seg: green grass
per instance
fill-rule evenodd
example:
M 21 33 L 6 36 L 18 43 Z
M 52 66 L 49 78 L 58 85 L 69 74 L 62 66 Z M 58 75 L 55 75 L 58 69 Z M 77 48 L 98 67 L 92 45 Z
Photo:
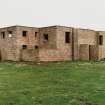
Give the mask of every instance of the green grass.
M 0 63 L 0 105 L 105 105 L 105 62 L 100 61 L 102 62 L 54 62 L 37 64 L 30 62 L 4 62 Z

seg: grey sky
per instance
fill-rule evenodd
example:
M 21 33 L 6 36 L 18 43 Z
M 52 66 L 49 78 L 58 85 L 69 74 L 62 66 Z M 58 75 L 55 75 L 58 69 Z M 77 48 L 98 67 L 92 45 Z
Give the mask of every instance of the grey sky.
M 1 26 L 19 25 L 36 26 L 36 27 L 52 25 L 62 25 L 78 27 L 85 28 L 95 29 L 100 30 L 104 30 L 105 32 L 105 0 L 0 0 L 0 26 L 3 27 Z

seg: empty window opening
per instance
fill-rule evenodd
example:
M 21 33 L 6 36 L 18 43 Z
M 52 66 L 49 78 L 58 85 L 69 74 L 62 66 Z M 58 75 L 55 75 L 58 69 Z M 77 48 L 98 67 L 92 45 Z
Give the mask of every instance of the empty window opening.
M 39 48 L 38 45 L 35 45 L 35 49 L 38 49 Z
M 26 37 L 27 35 L 27 31 L 23 31 L 22 33 L 23 37 Z
M 5 32 L 1 32 L 1 36 L 4 40 L 5 36 Z
M 27 49 L 27 45 L 22 45 L 22 49 Z
M 44 40 L 47 41 L 48 41 L 48 34 L 44 34 L 43 37 L 44 35 Z
M 65 32 L 65 43 L 70 43 L 70 32 Z
M 8 31 L 8 36 L 11 37 L 12 37 L 12 31 Z
M 35 32 L 35 39 L 37 36 L 38 32 Z
M 99 37 L 99 45 L 103 45 L 103 36 L 101 34 Z

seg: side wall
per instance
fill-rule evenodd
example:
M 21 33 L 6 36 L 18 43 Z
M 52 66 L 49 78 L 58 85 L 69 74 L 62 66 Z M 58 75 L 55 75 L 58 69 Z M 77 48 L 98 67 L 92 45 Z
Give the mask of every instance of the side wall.
M 24 49 L 26 50 L 21 50 L 21 61 L 38 61 L 39 60 L 38 53 L 39 55 L 39 51 L 34 49 Z
M 17 46 L 16 45 L 17 49 L 17 56 L 19 60 L 28 61 L 36 61 L 38 57 L 38 50 L 39 52 L 38 48 L 39 50 L 39 29 L 38 28 L 30 27 L 26 27 L 18 26 L 16 31 L 17 33 L 16 32 L 17 42 L 16 40 Z M 27 31 L 27 35 L 24 37 L 22 34 L 23 31 Z M 22 45 L 27 45 L 27 48 L 25 49 L 22 48 Z M 36 50 L 35 46 L 37 46 L 38 47 Z M 34 34 L 37 32 L 37 35 Z
M 41 29 L 40 30 L 40 44 L 39 57 L 40 61 L 56 61 L 71 60 L 72 58 L 72 29 L 67 27 L 56 26 L 54 27 L 49 27 Z M 70 43 L 65 43 L 65 32 L 70 32 Z M 49 35 L 49 39 L 48 42 L 43 42 L 43 34 L 46 33 Z
M 81 60 L 89 60 L 89 45 L 85 44 L 81 44 L 79 47 L 79 53 L 80 51 L 79 58 Z
M 99 45 L 99 60 L 104 59 L 105 59 L 105 32 L 98 32 L 98 36 L 99 35 L 103 36 L 103 44 L 101 45 Z
M 18 59 L 17 55 L 17 51 L 15 50 L 17 50 L 16 43 L 17 40 L 16 35 L 16 27 L 14 26 L 15 27 L 1 28 L 0 31 L 0 48 L 1 60 L 10 60 L 17 61 Z M 3 37 L 2 32 L 5 33 L 4 38 Z M 12 34 L 10 35 L 9 33 L 11 30 Z
M 93 31 L 94 30 L 82 29 L 74 29 L 73 33 L 74 37 L 73 40 L 75 41 L 73 42 L 74 48 L 74 60 L 78 60 L 83 58 L 80 57 L 84 57 L 83 59 L 86 58 L 84 59 L 89 60 L 89 50 L 87 50 L 84 48 L 84 50 L 85 50 L 87 51 L 83 51 L 83 50 L 82 48 L 82 52 L 80 52 L 81 50 L 80 46 L 84 45 L 82 46 L 86 45 L 84 46 L 88 45 L 86 46 L 93 45 L 97 45 L 97 49 L 98 48 L 97 41 L 97 32 Z M 85 57 L 84 56 L 87 55 L 88 52 L 88 56 Z M 98 52 L 97 55 L 94 55 L 98 57 Z

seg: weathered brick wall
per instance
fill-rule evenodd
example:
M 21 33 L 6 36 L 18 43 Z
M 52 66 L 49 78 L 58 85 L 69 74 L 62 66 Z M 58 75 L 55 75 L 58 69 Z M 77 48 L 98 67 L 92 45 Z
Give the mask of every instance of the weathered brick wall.
M 78 38 L 75 46 L 76 46 L 76 52 L 75 53 L 79 56 L 77 57 L 78 59 L 81 58 L 82 60 L 82 55 L 81 57 L 82 53 L 80 52 L 81 50 L 80 45 L 84 44 L 82 45 L 86 44 L 87 45 L 97 45 L 97 33 L 95 31 L 86 29 L 76 29 L 76 32 L 73 34 L 78 34 L 74 36 L 77 36 L 74 38 Z M 87 54 L 87 52 L 89 56 L 89 51 L 88 49 L 86 53 L 86 51 L 83 52 L 82 50 L 83 54 L 83 60 L 85 55 L 87 55 Z M 77 45 L 78 42 L 78 47 Z M 77 50 L 78 48 L 78 52 Z M 84 54 L 85 52 L 86 54 Z M 88 57 L 87 58 L 88 60 Z
M 0 31 L 0 48 L 1 60 L 15 60 L 13 61 L 18 60 L 17 57 L 16 52 L 17 54 L 16 40 L 17 42 L 16 33 L 16 27 L 15 26 L 13 27 L 1 28 Z M 1 32 L 5 32 L 5 38 L 2 37 Z M 9 37 L 9 33 L 7 32 L 12 31 L 12 35 L 13 36 Z
M 97 43 L 96 36 L 96 32 L 92 30 L 82 29 L 78 29 L 78 44 L 84 44 L 95 45 Z
M 89 60 L 98 60 L 98 56 L 99 52 L 98 53 L 99 49 L 97 45 L 89 45 Z
M 62 53 L 63 56 L 64 53 L 65 60 L 72 60 L 72 29 L 73 28 L 69 27 L 58 26 L 57 29 L 57 49 L 58 49 L 60 53 Z M 66 43 L 65 40 L 65 32 L 70 32 L 70 43 Z M 61 56 L 61 57 L 62 57 L 62 56 Z
M 14 27 L 1 28 L 0 31 L 0 53 L 1 57 L 0 58 L 3 60 L 7 60 L 20 61 L 18 60 L 33 61 L 39 60 L 44 61 L 53 61 L 70 60 L 74 59 L 75 60 L 80 60 L 78 59 L 85 60 L 89 60 L 90 48 L 90 44 L 91 46 L 91 56 L 95 59 L 96 59 L 98 55 L 99 59 L 105 58 L 105 32 L 98 32 L 91 30 L 81 29 L 77 29 L 69 27 L 59 26 L 55 26 L 40 28 L 29 27 L 21 26 L 12 26 Z M 70 32 L 70 43 L 65 43 L 65 32 Z M 98 39 L 99 35 L 103 35 L 103 45 L 98 45 Z M 45 41 L 43 35 L 44 34 L 48 34 L 48 41 Z M 25 37 L 21 36 L 23 31 L 27 31 L 27 36 Z M 1 32 L 5 32 L 5 38 L 3 39 L 1 35 Z M 22 45 L 27 45 L 27 49 L 23 50 L 22 49 Z M 12 37 L 9 37 L 8 31 L 12 31 Z M 37 32 L 37 36 L 35 38 L 35 32 Z M 39 46 L 38 47 L 36 50 L 35 46 Z M 99 53 L 96 53 L 97 52 Z
M 99 46 L 95 45 L 81 44 L 80 43 L 79 53 L 80 51 L 79 59 L 82 60 L 98 60 L 98 47 Z
M 74 60 L 78 60 L 79 58 L 79 52 L 78 39 L 78 31 L 75 27 L 75 30 L 73 27 L 72 32 L 72 59 Z
M 17 26 L 16 30 L 17 34 L 16 32 L 17 42 L 17 53 L 18 59 L 22 60 L 21 59 L 21 55 L 22 51 L 21 53 L 22 47 L 22 45 L 27 45 L 27 51 L 28 53 L 30 48 L 32 50 L 33 48 L 33 51 L 38 49 L 35 49 L 35 46 L 38 46 L 39 49 L 39 29 L 37 28 L 31 27 Z M 22 34 L 23 31 L 27 31 L 27 33 L 26 37 L 23 37 Z M 32 61 L 34 59 L 34 55 L 32 53 L 31 58 L 33 57 Z M 26 56 L 28 55 L 27 54 L 25 50 L 25 53 L 23 54 L 25 54 L 26 54 L 27 55 L 25 55 L 23 55 L 23 57 L 24 59 L 24 56 Z M 35 32 L 37 32 L 37 36 L 35 38 Z M 38 54 L 37 55 L 38 57 Z
M 40 32 L 40 46 L 39 55 L 39 59 L 42 61 L 54 61 L 67 60 L 71 60 L 72 58 L 72 28 L 64 27 L 60 26 L 56 26 L 54 27 L 44 28 L 40 30 L 41 34 Z M 65 43 L 65 32 L 71 32 L 71 36 L 70 34 L 71 38 L 70 43 Z M 44 33 L 48 33 L 49 37 L 49 41 L 46 43 L 43 42 L 43 35 Z
M 55 26 L 53 26 L 51 27 L 40 28 L 39 31 L 39 38 L 40 42 L 39 40 L 40 49 L 56 49 L 57 48 L 56 43 L 57 38 L 56 37 L 56 33 L 57 27 Z M 45 40 L 43 35 L 45 34 L 48 34 L 48 41 Z
M 33 49 L 35 50 L 31 49 L 27 49 L 25 50 L 21 50 L 21 59 L 19 60 L 24 61 L 38 61 L 39 60 L 38 53 L 39 55 L 38 51 L 38 50 Z
M 104 55 L 105 49 L 105 47 L 103 46 L 99 46 L 99 60 L 100 60 L 105 58 L 105 53 Z
M 98 32 L 99 34 L 97 35 L 102 35 L 103 37 L 103 44 L 101 45 L 99 45 L 99 60 L 105 58 L 105 32 Z
M 71 60 L 70 55 L 69 49 L 68 51 L 67 49 L 63 51 L 55 49 L 41 49 L 39 52 L 39 57 L 40 61 L 62 61 Z
M 39 41 L 38 43 L 39 39 L 39 32 L 38 28 L 29 27 L 19 26 L 12 26 L 14 27 L 10 27 L 2 28 L 0 30 L 0 52 L 1 56 L 0 58 L 3 60 L 10 60 L 17 61 L 21 60 L 21 53 L 22 45 L 27 45 L 28 48 L 26 49 L 31 49 L 35 50 L 35 45 L 39 46 Z M 27 36 L 25 37 L 22 36 L 22 31 L 27 31 Z M 1 33 L 1 32 L 5 32 L 5 37 L 3 40 Z M 12 37 L 9 37 L 9 36 L 8 32 L 11 31 L 12 31 Z M 35 37 L 35 32 L 38 32 L 37 37 Z M 27 53 L 23 53 L 26 54 L 26 55 L 23 56 L 26 56 L 27 54 Z M 33 59 L 34 57 L 32 53 Z M 38 57 L 38 54 L 37 55 Z
M 24 45 L 28 45 L 28 49 L 33 49 L 35 45 L 38 45 L 39 44 L 38 40 L 39 41 L 39 29 L 37 28 L 31 27 L 17 26 L 17 44 L 21 49 L 21 45 L 26 44 Z M 27 31 L 27 36 L 25 37 L 22 36 L 22 31 Z M 37 35 L 37 37 L 35 37 L 35 32 L 38 32 Z
M 82 60 L 89 60 L 89 45 L 87 44 L 80 44 L 79 52 L 80 54 L 79 55 L 79 59 Z

